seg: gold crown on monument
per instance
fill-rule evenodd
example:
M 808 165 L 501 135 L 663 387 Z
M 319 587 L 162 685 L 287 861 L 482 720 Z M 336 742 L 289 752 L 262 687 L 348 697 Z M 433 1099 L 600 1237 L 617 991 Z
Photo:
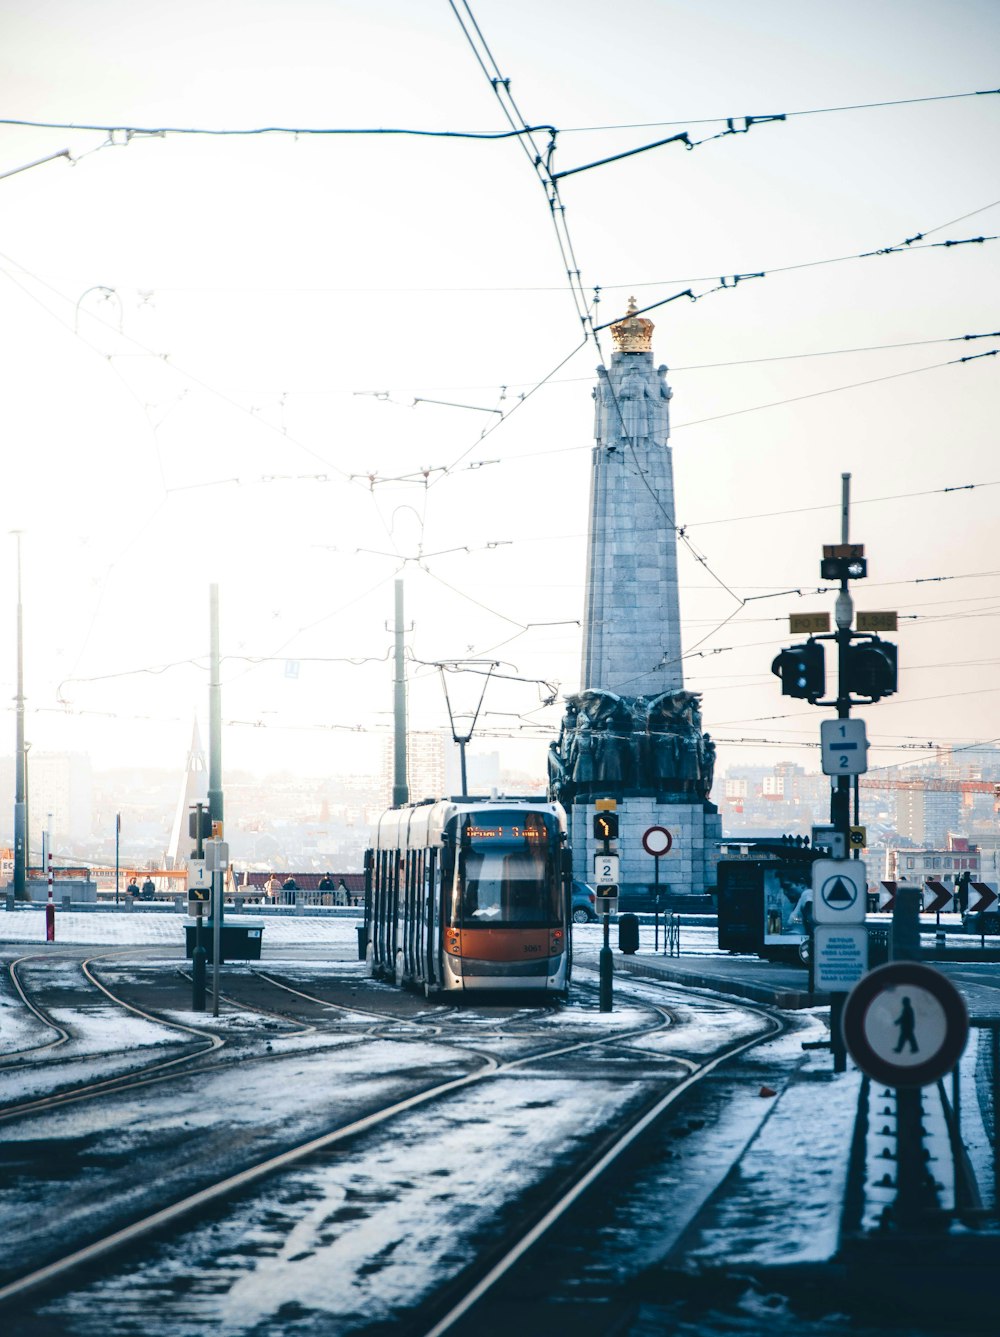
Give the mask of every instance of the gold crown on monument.
M 652 321 L 636 315 L 637 305 L 634 297 L 630 297 L 626 317 L 611 326 L 611 333 L 618 351 L 625 352 L 651 351 L 654 325 Z

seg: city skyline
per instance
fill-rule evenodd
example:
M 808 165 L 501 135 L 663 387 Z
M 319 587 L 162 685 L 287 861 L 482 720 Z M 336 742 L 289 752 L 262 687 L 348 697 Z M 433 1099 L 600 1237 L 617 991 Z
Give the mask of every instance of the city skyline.
M 62 1 L 4 22 L 8 119 L 47 124 L 0 126 L 0 172 L 71 152 L 0 181 L 6 204 L 0 337 L 10 382 L 2 417 L 12 449 L 8 526 L 22 529 L 28 741 L 39 751 L 88 751 L 97 766 L 182 763 L 195 711 L 207 729 L 208 584 L 220 583 L 225 769 L 376 772 L 391 722 L 392 580 L 405 579 L 411 728 L 447 726 L 440 662 L 480 661 L 448 681 L 475 700 L 485 663 L 495 662 L 475 740 L 510 769 L 540 773 L 567 694 L 578 689 L 594 366 L 611 351 L 583 341 L 541 190 L 517 143 L 394 136 L 109 134 L 62 126 L 400 128 L 499 133 L 507 127 L 447 5 L 245 5 L 238 30 L 217 2 L 145 16 L 114 0 L 79 8 Z M 618 15 L 597 4 L 538 7 L 484 4 L 477 15 L 530 123 L 557 126 L 555 166 L 563 171 L 683 132 L 690 138 L 566 178 L 560 187 L 579 267 L 603 324 L 621 315 L 631 292 L 653 310 L 655 358 L 670 366 L 685 678 L 719 747 L 718 775 L 745 759 L 816 762 L 819 711 L 783 698 L 769 668 L 793 611 L 832 611 L 835 590 L 817 594 L 821 543 L 839 539 L 840 473 L 853 473 L 852 538 L 866 543 L 871 577 L 854 588 L 857 607 L 900 610 L 900 694 L 864 713 L 874 767 L 919 764 L 925 742 L 965 747 L 996 736 L 992 442 L 997 380 L 991 339 L 1000 211 L 988 169 L 1000 103 L 988 90 L 998 17 L 986 4 L 846 6 L 827 16 L 775 2 L 748 20 L 742 6 L 638 3 Z M 0 582 L 0 684 L 14 697 L 14 539 L 9 539 Z

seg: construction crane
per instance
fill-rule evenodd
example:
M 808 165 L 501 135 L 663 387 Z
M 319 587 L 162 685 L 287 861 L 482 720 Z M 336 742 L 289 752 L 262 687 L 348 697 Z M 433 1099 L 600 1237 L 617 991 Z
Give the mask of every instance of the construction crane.
M 934 777 L 927 777 L 916 779 L 881 779 L 869 776 L 863 776 L 858 779 L 861 787 L 872 789 L 934 793 L 953 792 L 962 794 L 964 806 L 971 806 L 975 794 L 991 794 L 994 800 L 993 807 L 995 812 L 1000 811 L 1000 784 L 990 781 L 956 780 Z

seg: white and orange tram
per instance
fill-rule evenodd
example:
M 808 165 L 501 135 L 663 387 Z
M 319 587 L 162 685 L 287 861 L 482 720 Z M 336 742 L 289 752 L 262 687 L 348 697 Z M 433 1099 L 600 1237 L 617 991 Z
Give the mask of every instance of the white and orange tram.
M 372 847 L 366 853 L 365 939 L 370 974 L 433 992 L 520 990 L 565 996 L 571 975 L 571 865 L 564 809 L 558 804 L 536 799 L 496 796 L 492 798 L 448 798 L 387 810 L 378 822 Z

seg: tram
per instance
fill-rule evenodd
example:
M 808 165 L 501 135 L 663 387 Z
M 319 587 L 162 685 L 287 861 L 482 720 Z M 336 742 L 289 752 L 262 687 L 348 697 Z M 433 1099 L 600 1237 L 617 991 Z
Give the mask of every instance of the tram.
M 387 810 L 380 819 L 365 859 L 365 927 L 366 959 L 370 975 L 421 989 L 424 993 L 515 990 L 566 996 L 571 972 L 571 857 L 567 842 L 566 814 L 559 804 L 533 798 L 495 796 L 489 799 L 465 797 L 447 798 Z

